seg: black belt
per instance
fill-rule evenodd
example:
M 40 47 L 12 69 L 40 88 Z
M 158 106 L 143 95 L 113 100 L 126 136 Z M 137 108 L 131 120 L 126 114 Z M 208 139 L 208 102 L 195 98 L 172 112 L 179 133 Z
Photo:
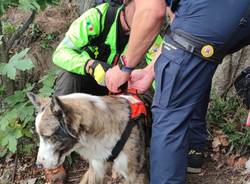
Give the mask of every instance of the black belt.
M 221 63 L 223 58 L 224 58 L 224 55 L 220 54 L 219 51 L 220 49 L 213 44 L 205 41 L 204 40 L 189 34 L 181 30 L 177 30 L 174 32 L 170 32 L 170 30 L 167 34 L 174 42 L 170 44 L 172 44 L 178 48 L 183 49 L 191 53 L 204 59 L 205 60 L 210 61 L 214 63 L 219 64 Z

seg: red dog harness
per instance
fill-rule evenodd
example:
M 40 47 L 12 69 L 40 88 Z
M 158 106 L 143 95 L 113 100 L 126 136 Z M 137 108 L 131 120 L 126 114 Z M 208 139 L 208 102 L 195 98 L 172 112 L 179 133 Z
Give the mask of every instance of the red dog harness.
M 136 119 L 140 116 L 142 115 L 147 116 L 147 113 L 145 105 L 141 99 L 140 101 L 140 99 L 137 95 L 133 95 L 133 94 L 131 95 L 118 95 L 120 96 L 127 99 L 129 102 L 131 111 L 130 116 L 131 119 Z
M 138 124 L 140 118 L 145 117 L 147 116 L 147 112 L 145 104 L 143 102 L 137 95 L 132 94 L 130 95 L 117 95 L 126 99 L 127 99 L 130 105 L 130 109 L 131 111 L 130 115 L 130 119 L 125 128 L 120 138 L 116 144 L 111 152 L 111 154 L 108 158 L 107 161 L 114 161 L 122 150 L 126 143 L 130 135 L 133 128 L 136 124 Z

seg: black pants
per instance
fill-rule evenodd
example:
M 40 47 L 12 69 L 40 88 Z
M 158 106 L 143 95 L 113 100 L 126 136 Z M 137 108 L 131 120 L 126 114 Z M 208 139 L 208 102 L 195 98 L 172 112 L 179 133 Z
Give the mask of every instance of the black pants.
M 108 89 L 105 87 L 98 85 L 94 78 L 92 76 L 88 75 L 81 75 L 75 74 L 64 70 L 60 72 L 55 82 L 55 90 L 54 95 L 56 96 L 65 95 L 73 93 L 85 93 L 99 96 L 103 96 L 108 94 Z

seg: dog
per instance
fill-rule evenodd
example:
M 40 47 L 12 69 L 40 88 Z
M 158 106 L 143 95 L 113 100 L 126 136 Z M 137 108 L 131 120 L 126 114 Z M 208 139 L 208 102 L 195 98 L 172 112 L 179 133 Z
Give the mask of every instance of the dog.
M 129 136 L 124 146 L 116 158 L 111 162 L 107 161 L 111 154 L 113 149 L 121 137 L 123 132 L 130 121 L 130 116 L 131 110 L 128 100 L 128 96 L 124 95 L 116 96 L 96 96 L 79 93 L 56 97 L 41 97 L 33 93 L 28 93 L 27 95 L 31 102 L 35 105 L 37 112 L 35 123 L 36 132 L 38 133 L 40 141 L 36 164 L 40 167 L 51 169 L 56 168 L 64 162 L 66 156 L 75 150 L 84 158 L 88 160 L 90 166 L 88 170 L 82 178 L 80 184 L 101 184 L 106 182 L 104 177 L 108 170 L 112 169 L 124 178 L 122 183 L 137 184 L 145 184 L 149 183 L 148 168 L 147 154 L 145 142 L 145 135 L 138 124 L 132 128 Z

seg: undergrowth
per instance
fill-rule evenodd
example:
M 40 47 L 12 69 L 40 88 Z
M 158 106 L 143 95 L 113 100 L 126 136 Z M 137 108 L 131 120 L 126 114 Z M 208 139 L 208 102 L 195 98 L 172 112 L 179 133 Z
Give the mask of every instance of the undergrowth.
M 52 70 L 45 75 L 41 80 L 36 83 L 31 84 L 27 83 L 25 89 L 15 91 L 13 95 L 7 96 L 1 103 L 2 107 L 0 113 L 0 157 L 5 156 L 9 151 L 15 153 L 17 149 L 19 142 L 19 150 L 21 153 L 30 154 L 34 151 L 35 146 L 34 135 L 34 112 L 35 110 L 33 105 L 29 101 L 26 95 L 27 92 L 32 91 L 36 91 L 41 96 L 50 96 L 54 92 L 53 87 L 54 82 L 56 75 L 56 70 Z
M 211 101 L 209 107 L 207 118 L 210 128 L 215 127 L 220 129 L 228 136 L 229 140 L 229 142 L 236 152 L 241 153 L 246 153 L 250 146 L 250 127 L 246 127 L 245 125 L 247 117 L 247 112 L 246 108 L 242 105 L 242 101 L 237 96 L 233 95 L 228 95 L 226 98 L 222 98 L 213 93 L 212 93 L 211 97 Z

